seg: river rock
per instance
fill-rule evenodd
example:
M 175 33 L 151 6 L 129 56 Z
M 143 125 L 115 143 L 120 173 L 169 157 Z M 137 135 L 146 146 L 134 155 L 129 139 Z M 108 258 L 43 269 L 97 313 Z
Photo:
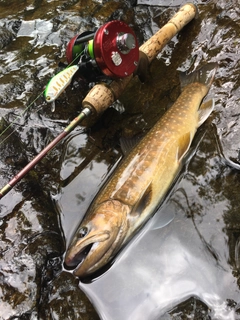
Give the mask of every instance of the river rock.
M 12 32 L 7 29 L 3 27 L 0 27 L 0 49 L 2 49 L 8 45 L 13 39 L 14 36 Z

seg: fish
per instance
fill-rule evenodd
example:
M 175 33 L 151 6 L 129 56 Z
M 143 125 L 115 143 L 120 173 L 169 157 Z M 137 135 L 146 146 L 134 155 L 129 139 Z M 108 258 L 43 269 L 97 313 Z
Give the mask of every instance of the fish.
M 182 76 L 183 90 L 176 101 L 137 144 L 121 161 L 105 184 L 100 190 L 89 207 L 72 240 L 65 254 L 64 263 L 67 268 L 74 269 L 73 274 L 80 278 L 87 277 L 100 269 L 113 259 L 118 252 L 123 248 L 138 231 L 154 214 L 178 175 L 183 165 L 183 160 L 186 156 L 198 127 L 208 118 L 214 108 L 214 99 L 204 102 L 203 101 L 209 90 L 214 79 L 218 64 L 213 62 L 207 64 L 186 76 Z
M 54 106 L 55 101 L 65 89 L 69 86 L 71 82 L 73 77 L 78 70 L 80 68 L 76 65 L 72 65 L 63 70 L 54 76 L 49 82 L 46 87 L 44 91 L 44 95 L 47 102 L 49 103 L 53 103 L 53 107 L 55 110 Z

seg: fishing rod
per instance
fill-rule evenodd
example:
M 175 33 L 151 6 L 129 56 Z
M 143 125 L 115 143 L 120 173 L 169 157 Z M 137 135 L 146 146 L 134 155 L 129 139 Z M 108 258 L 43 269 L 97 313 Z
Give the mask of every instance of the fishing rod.
M 6 195 L 39 161 L 64 138 L 79 124 L 85 119 L 90 119 L 90 123 L 98 117 L 110 106 L 118 99 L 128 84 L 135 75 L 139 76 L 140 80 L 143 80 L 146 74 L 148 66 L 170 40 L 187 24 L 197 15 L 197 7 L 191 3 L 187 3 L 155 34 L 139 48 L 137 44 L 136 36 L 133 31 L 128 25 L 121 21 L 114 20 L 107 23 L 100 27 L 97 31 L 93 32 L 88 31 L 76 36 L 69 41 L 66 51 L 67 61 L 69 66 L 51 79 L 45 90 L 45 97 L 47 102 L 52 103 L 52 112 L 55 108 L 55 101 L 70 83 L 75 74 L 78 73 L 88 81 L 105 81 L 102 83 L 97 83 L 89 92 L 82 102 L 83 109 L 77 117 L 49 144 L 31 161 L 10 181 L 0 190 L 0 199 Z

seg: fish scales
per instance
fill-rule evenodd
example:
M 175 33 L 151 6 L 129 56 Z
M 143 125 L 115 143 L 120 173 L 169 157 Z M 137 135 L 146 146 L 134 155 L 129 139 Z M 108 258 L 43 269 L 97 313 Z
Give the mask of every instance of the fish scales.
M 212 101 L 201 104 L 211 85 L 217 68 L 217 64 L 211 63 L 190 75 L 191 81 L 195 78 L 194 82 L 186 86 L 180 96 L 170 109 L 163 116 L 129 154 L 122 160 L 117 168 L 91 204 L 72 241 L 67 251 L 65 258 L 65 266 L 76 268 L 74 272 L 76 276 L 83 277 L 96 271 L 109 262 L 122 247 L 154 212 L 173 182 L 181 168 L 182 159 L 188 151 L 197 129 L 208 117 L 212 111 L 214 106 Z
M 194 131 L 191 127 L 195 125 L 197 120 L 197 114 L 194 114 L 190 120 L 189 114 L 192 106 L 200 103 L 207 90 L 205 85 L 192 83 L 190 88 L 185 88 L 184 92 L 179 100 L 175 103 L 173 107 L 169 109 L 150 131 L 140 142 L 136 148 L 129 154 L 120 166 L 116 169 L 116 173 L 109 182 L 106 189 L 104 189 L 97 199 L 96 205 L 109 199 L 114 199 L 133 207 L 138 201 L 142 194 L 155 179 L 160 180 L 159 173 L 159 166 L 161 166 L 162 171 L 166 170 L 170 162 L 177 160 L 177 151 L 178 147 L 176 144 L 176 150 L 173 149 L 173 144 L 178 142 L 179 136 L 182 136 L 183 132 Z M 171 149 L 175 150 L 171 155 Z M 169 157 L 175 158 L 170 161 Z M 164 185 L 162 190 L 165 190 Z

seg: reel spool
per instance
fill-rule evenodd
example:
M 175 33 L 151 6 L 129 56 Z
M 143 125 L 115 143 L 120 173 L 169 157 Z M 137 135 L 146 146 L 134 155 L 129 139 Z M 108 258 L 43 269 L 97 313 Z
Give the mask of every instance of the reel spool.
M 79 73 L 89 82 L 105 78 L 117 79 L 127 77 L 135 71 L 138 65 L 139 57 L 139 49 L 136 37 L 134 32 L 128 25 L 121 21 L 113 20 L 103 25 L 95 32 L 88 31 L 81 34 L 77 35 L 70 40 L 67 46 L 66 55 L 68 64 L 78 64 L 79 68 Z

